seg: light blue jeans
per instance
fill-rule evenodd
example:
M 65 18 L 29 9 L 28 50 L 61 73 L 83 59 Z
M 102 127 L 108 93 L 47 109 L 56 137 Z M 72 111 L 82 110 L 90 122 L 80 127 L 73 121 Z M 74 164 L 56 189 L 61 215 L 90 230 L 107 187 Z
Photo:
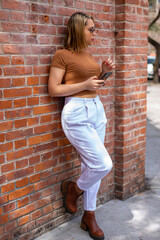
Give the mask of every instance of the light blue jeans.
M 95 98 L 88 98 L 66 97 L 65 100 L 65 104 L 62 113 L 61 119 L 63 131 L 70 142 L 75 148 L 79 154 L 81 158 L 81 174 L 77 181 L 77 184 L 80 189 L 84 190 L 83 199 L 84 197 L 84 210 L 91 211 L 95 211 L 96 207 L 96 200 L 101 181 L 101 179 L 109 173 L 112 168 L 112 161 L 104 145 L 105 131 L 106 124 L 107 120 L 105 114 L 103 106 L 98 96 Z

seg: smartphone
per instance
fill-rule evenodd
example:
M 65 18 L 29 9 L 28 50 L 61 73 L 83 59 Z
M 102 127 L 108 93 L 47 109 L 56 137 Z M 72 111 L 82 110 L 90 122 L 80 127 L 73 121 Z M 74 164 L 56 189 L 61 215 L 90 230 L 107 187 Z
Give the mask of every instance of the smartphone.
M 106 73 L 102 76 L 99 78 L 102 80 L 104 80 L 108 78 L 112 73 L 113 72 L 108 72 Z

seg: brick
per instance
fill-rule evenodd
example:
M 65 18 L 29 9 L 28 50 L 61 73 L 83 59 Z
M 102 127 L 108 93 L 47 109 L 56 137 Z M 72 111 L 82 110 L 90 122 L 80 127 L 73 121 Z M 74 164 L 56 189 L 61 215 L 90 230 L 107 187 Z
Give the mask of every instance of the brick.
M 39 18 L 39 22 L 42 24 L 49 23 L 50 21 L 50 16 L 46 15 L 40 15 Z
M 50 96 L 44 96 L 40 97 L 40 103 L 43 104 L 51 103 L 51 99 L 52 100 Z
M 54 187 L 53 189 L 53 187 L 49 187 L 49 188 L 43 190 L 42 192 L 42 196 L 45 197 L 51 195 L 55 192 L 58 192 L 60 190 Z
M 41 137 L 39 136 L 35 136 L 28 139 L 29 146 L 35 145 L 40 143 L 41 141 Z
M 43 13 L 47 14 L 47 13 L 52 15 L 53 13 L 53 15 L 56 14 L 55 8 L 53 5 L 53 7 L 45 5 L 39 4 L 34 4 L 34 2 L 31 6 L 33 12 Z
M 27 129 L 27 127 L 25 130 L 21 129 L 23 130 L 11 131 L 7 133 L 6 134 L 6 139 L 7 141 L 14 140 L 20 138 L 28 137 L 29 136 L 33 135 L 33 129 L 31 128 Z
M 1 169 L 2 173 L 9 172 L 14 170 L 14 163 L 6 163 L 8 164 L 1 165 Z
M 25 106 L 27 105 L 26 100 L 25 98 L 21 98 L 19 99 L 15 99 L 13 105 L 14 103 L 14 108 L 26 107 Z M 17 121 L 18 121 L 18 120 L 17 119 Z
M 0 78 L 0 88 L 6 88 L 11 87 L 11 78 Z
M 25 206 L 29 204 L 29 197 L 25 197 L 25 198 L 18 200 L 17 203 L 18 208 L 24 207 Z
M 13 121 L 7 121 L 9 122 L 4 122 L 0 123 L 0 131 L 3 132 L 1 131 L 11 130 L 13 127 Z
M 16 149 L 21 148 L 27 146 L 27 140 L 25 139 L 23 140 L 21 140 L 15 141 L 15 147 Z
M 20 209 L 18 209 L 10 213 L 10 219 L 12 220 L 20 217 L 26 214 L 30 213 L 35 210 L 35 208 L 34 204 L 29 204 L 31 205 L 28 205 Z
M 25 43 L 25 36 L 23 34 L 17 33 L 19 34 L 12 33 L 10 34 L 11 42 L 12 43 L 21 43 L 19 44 Z
M 48 92 L 48 88 L 45 86 L 40 86 L 38 87 L 33 87 L 33 93 L 34 95 L 41 94 L 47 94 Z
M 3 49 L 4 53 L 15 54 L 27 54 L 31 53 L 31 48 L 30 46 L 18 45 L 8 44 L 4 44 Z
M 33 118 L 29 118 L 28 121 L 28 126 L 30 126 L 37 125 L 39 122 L 39 117 L 35 117 Z
M 0 178 L 0 184 L 2 184 L 6 182 L 6 175 L 1 175 Z
M 29 65 L 37 65 L 39 61 L 38 56 L 26 56 L 26 64 Z M 39 78 L 36 76 L 30 78 L 34 79 Z M 29 84 L 28 83 L 28 85 L 29 85 Z
M 37 192 L 35 193 L 31 195 L 30 194 L 30 198 L 31 202 L 34 202 L 41 198 L 41 194 L 42 196 L 41 192 Z
M 4 142 L 5 140 L 5 134 L 0 134 L 0 142 Z
M 53 105 L 43 106 L 38 106 L 33 108 L 33 114 L 35 115 L 39 114 L 37 115 L 42 114 L 55 111 L 57 110 L 57 105 L 55 104 L 51 104 Z
M 20 118 L 20 117 L 23 118 L 29 116 L 31 116 L 32 112 L 32 109 L 30 108 L 25 108 L 23 109 L 24 108 L 21 109 L 9 111 L 6 111 L 5 116 L 7 119 Z
M 40 156 L 38 155 L 36 156 L 34 156 L 29 159 L 29 164 L 32 165 L 40 162 Z
M 30 221 L 30 219 L 29 215 L 27 215 L 18 219 L 18 226 L 24 225 L 25 224 Z
M 23 178 L 23 179 L 16 181 L 16 188 L 18 188 L 28 185 L 28 178 Z
M 52 142 L 47 143 L 35 146 L 34 147 L 34 153 L 41 152 L 39 151 L 44 151 L 58 147 L 57 146 L 57 142 L 56 141 L 52 141 Z
M 46 44 L 50 45 L 51 43 L 51 38 L 52 40 L 51 36 L 43 36 L 39 37 L 39 43 L 42 44 Z M 46 57 L 50 59 L 52 58 L 50 57 Z M 41 60 L 40 63 L 42 63 Z M 48 64 L 50 63 L 48 62 L 47 62 Z
M 2 227 L 4 226 L 0 227 L 0 235 L 3 235 L 4 233 L 4 227 Z
M 53 173 L 51 169 L 47 170 L 42 172 L 42 179 L 45 179 L 51 177 Z
M 28 86 L 39 85 L 39 77 L 37 76 L 33 76 L 35 77 L 28 77 L 27 80 Z
M 43 181 L 39 183 L 35 183 L 35 191 L 36 191 L 46 188 L 47 186 L 55 184 L 57 181 L 57 176 L 53 176 L 55 177 L 52 177 L 46 180 L 43 180 Z
M 25 13 L 23 12 L 17 12 L 13 11 L 15 12 L 11 12 L 11 20 L 13 21 L 17 21 L 24 22 L 25 20 Z
M 15 89 L 17 88 L 8 89 L 4 90 L 4 97 L 7 98 L 19 97 L 24 96 L 22 97 L 31 95 L 31 89 L 30 87 L 26 87 L 24 88 L 19 88 Z
M 8 221 L 8 214 L 4 214 L 6 215 L 0 216 L 0 221 L 1 225 L 6 224 Z
M 41 116 L 40 120 L 40 124 L 41 123 L 51 122 L 52 116 L 50 113 L 49 115 L 47 115 Z
M 12 65 L 23 65 L 24 63 L 24 57 L 20 56 L 15 56 L 11 58 L 11 61 Z
M 38 218 L 42 215 L 41 210 L 37 210 L 31 214 L 31 220 L 37 219 Z
M 37 34 L 55 35 L 56 34 L 56 30 L 55 26 L 49 26 L 40 24 L 42 25 L 35 24 L 37 25 L 32 25 L 32 33 Z M 48 54 L 47 53 L 47 52 L 51 54 L 51 53 L 55 52 L 55 46 L 46 46 L 48 47 L 44 47 L 38 48 L 39 47 L 32 48 L 32 50 L 33 54 L 37 54 L 41 52 L 44 53 Z M 41 48 L 44 49 L 42 52 Z
M 32 13 L 26 13 L 26 20 L 29 22 L 34 23 L 38 23 L 38 14 Z
M 49 132 L 54 130 L 57 129 L 57 123 L 54 123 L 46 125 L 41 125 L 41 127 L 39 127 L 39 126 L 34 128 L 34 133 L 36 134 L 40 134 L 45 133 L 49 131 Z
M 27 127 L 27 119 L 21 119 L 19 120 L 15 120 L 15 128 L 18 128 Z M 22 100 L 21 99 L 21 101 L 22 101 Z
M 39 173 L 34 175 L 33 175 L 29 178 L 30 182 L 30 183 L 34 183 L 40 181 L 41 179 L 41 174 Z
M 10 193 L 9 194 L 9 199 L 10 201 L 21 197 L 29 194 L 33 192 L 34 190 L 34 186 L 31 185 L 31 186 L 26 187 L 22 188 L 19 190 L 15 190 L 14 192 Z
M 28 167 L 28 159 L 24 159 L 16 161 L 16 169 L 25 168 L 27 165 Z
M 22 150 L 16 151 L 12 153 L 11 151 L 11 153 L 7 153 L 7 160 L 9 161 L 17 159 L 31 155 L 32 155 L 33 151 L 33 150 L 32 146 L 31 148 L 29 148 Z
M 10 9 L 13 10 L 13 9 L 16 10 L 29 11 L 29 3 L 21 2 L 22 1 L 8 0 L 2 0 L 1 2 L 2 8 Z
M 0 42 L 3 43 L 8 43 L 10 41 L 9 34 L 7 33 L 3 33 L 1 32 L 0 38 Z
M 0 205 L 4 204 L 8 202 L 8 194 L 1 196 L 0 197 Z
M 37 44 L 38 43 L 37 38 L 37 36 L 35 35 L 30 35 L 26 36 L 26 39 L 27 43 L 33 44 Z
M 44 207 L 42 211 L 44 215 L 45 215 L 53 211 L 53 207 L 52 204 L 47 205 L 49 206 Z M 62 200 L 62 204 L 63 206 L 63 202 Z
M 21 178 L 29 175 L 33 173 L 34 171 L 34 167 L 30 167 L 26 168 L 18 170 L 15 171 L 7 174 L 7 177 L 8 181 L 14 180 L 21 177 Z
M 6 224 L 5 229 L 6 232 L 10 232 L 11 231 L 17 227 L 17 225 L 16 221 L 12 221 L 12 222 Z
M 10 192 L 14 190 L 15 188 L 15 184 L 13 183 L 8 183 L 10 184 L 3 185 L 1 188 L 1 192 L 4 193 Z
M 0 99 L 0 110 L 11 108 L 12 108 L 12 100 L 8 101 L 1 101 Z
M 9 57 L 4 56 L 0 56 L 0 65 L 9 65 L 10 63 Z
M 3 164 L 5 161 L 5 155 L 2 155 L 1 153 L 0 158 L 0 164 Z
M 35 75 L 42 74 L 48 74 L 49 72 L 50 66 L 34 66 L 33 69 L 33 71 Z M 49 52 L 51 50 L 48 50 L 48 54 Z
M 3 20 L 1 21 L 5 20 L 9 20 L 9 11 L 5 10 L 0 10 L 0 20 Z
M 27 99 L 27 103 L 29 106 L 38 105 L 39 103 L 39 97 L 32 97 Z
M 12 75 L 27 75 L 32 74 L 32 68 L 29 66 L 25 67 L 19 66 L 15 67 L 17 68 L 13 67 L 4 67 L 4 74 L 5 76 Z

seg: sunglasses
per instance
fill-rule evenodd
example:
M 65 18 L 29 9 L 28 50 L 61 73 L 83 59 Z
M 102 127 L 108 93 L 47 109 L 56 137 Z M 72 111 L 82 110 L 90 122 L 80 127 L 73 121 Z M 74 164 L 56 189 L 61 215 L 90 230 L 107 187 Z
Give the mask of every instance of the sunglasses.
M 93 27 L 91 28 L 89 28 L 88 31 L 92 34 L 97 30 Z

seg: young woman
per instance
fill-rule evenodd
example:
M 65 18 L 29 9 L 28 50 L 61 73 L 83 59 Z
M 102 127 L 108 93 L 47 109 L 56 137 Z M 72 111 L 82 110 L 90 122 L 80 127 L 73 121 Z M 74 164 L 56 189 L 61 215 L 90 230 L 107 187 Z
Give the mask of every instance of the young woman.
M 48 86 L 50 96 L 60 97 L 65 96 L 65 104 L 62 113 L 61 121 L 64 133 L 80 155 L 81 159 L 81 174 L 77 181 L 78 182 L 68 181 L 62 182 L 61 190 L 64 195 L 64 204 L 67 211 L 72 214 L 77 211 L 77 207 L 76 203 L 79 196 L 83 194 L 84 204 L 84 213 L 81 224 L 81 229 L 88 230 L 92 239 L 99 240 L 104 240 L 104 234 L 97 224 L 95 217 L 96 203 L 96 199 L 101 180 L 105 176 L 109 173 L 112 167 L 112 161 L 104 145 L 105 129 L 107 122 L 103 106 L 96 91 L 105 84 L 105 80 L 100 80 L 100 77 L 105 73 L 112 70 L 115 67 L 113 62 L 109 59 L 103 62 L 101 67 L 96 63 L 94 59 L 87 51 L 88 46 L 91 45 L 94 40 L 96 34 L 95 29 L 94 19 L 86 14 L 85 13 L 77 12 L 70 17 L 67 27 L 67 33 L 63 49 L 57 51 L 52 61 Z

